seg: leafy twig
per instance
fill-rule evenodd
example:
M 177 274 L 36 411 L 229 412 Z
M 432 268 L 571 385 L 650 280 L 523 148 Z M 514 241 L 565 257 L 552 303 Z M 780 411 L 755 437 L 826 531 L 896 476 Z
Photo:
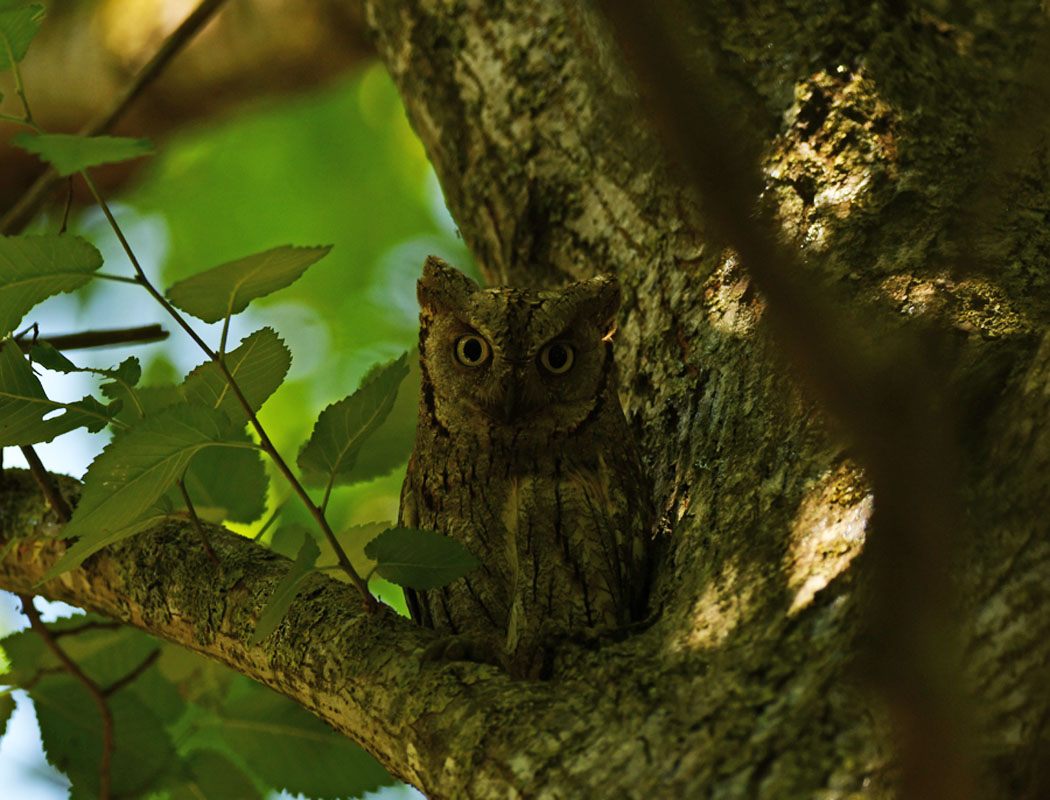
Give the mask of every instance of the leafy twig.
M 123 626 L 120 622 L 96 621 L 90 621 L 74 627 L 65 628 L 58 630 L 52 632 L 52 636 L 57 639 L 69 636 L 74 636 L 94 630 L 109 630 L 118 629 Z
M 80 130 L 81 135 L 92 136 L 108 132 L 151 82 L 158 77 L 171 60 L 215 14 L 226 0 L 204 0 L 166 39 L 153 57 L 138 73 L 129 86 L 108 111 L 91 121 Z M 0 233 L 8 234 L 19 231 L 31 218 L 49 192 L 61 179 L 53 169 L 47 168 L 19 200 L 0 220 Z
M 206 343 L 181 314 L 153 284 L 148 278 L 113 214 L 88 173 L 82 170 L 81 175 L 117 237 L 135 272 L 137 280 L 212 361 L 217 365 L 245 413 L 249 422 L 259 437 L 260 445 L 292 488 L 314 520 L 333 549 L 340 564 L 352 583 L 362 596 L 368 610 L 377 609 L 377 602 L 367 588 L 367 584 L 356 571 L 345 552 L 340 545 L 325 516 L 323 509 L 314 502 L 302 484 L 296 477 L 267 434 L 250 403 L 227 366 L 221 353 L 217 353 Z
M 102 751 L 99 768 L 99 800 L 110 800 L 111 792 L 111 764 L 114 745 L 114 723 L 112 713 L 108 705 L 106 693 L 98 686 L 60 646 L 37 612 L 29 595 L 19 594 L 23 609 L 30 622 L 31 629 L 38 634 L 48 648 L 72 677 L 83 685 L 96 703 L 102 722 Z
M 101 689 L 103 695 L 107 698 L 111 696 L 133 682 L 145 672 L 150 667 L 156 662 L 162 650 L 158 647 L 151 652 L 145 659 L 128 673 L 109 686 Z

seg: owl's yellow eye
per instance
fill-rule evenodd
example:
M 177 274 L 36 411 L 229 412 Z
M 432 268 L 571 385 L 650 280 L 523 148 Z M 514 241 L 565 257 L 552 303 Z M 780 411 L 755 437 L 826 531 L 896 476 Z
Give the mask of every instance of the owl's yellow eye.
M 540 353 L 539 360 L 542 367 L 551 374 L 560 375 L 569 371 L 573 364 L 574 358 L 574 351 L 571 345 L 565 342 L 554 342 L 545 346 Z
M 465 366 L 472 367 L 478 367 L 487 362 L 491 354 L 491 348 L 487 341 L 479 335 L 473 334 L 467 334 L 458 339 L 455 346 L 455 355 L 458 362 Z

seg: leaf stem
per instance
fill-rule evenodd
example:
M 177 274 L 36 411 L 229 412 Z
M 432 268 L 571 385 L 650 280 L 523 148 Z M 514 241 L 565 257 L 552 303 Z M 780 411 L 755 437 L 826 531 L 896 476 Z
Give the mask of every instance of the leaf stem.
M 29 618 L 31 629 L 39 635 L 47 647 L 72 677 L 82 684 L 89 693 L 97 706 L 102 722 L 102 751 L 99 767 L 99 800 L 111 800 L 111 763 L 114 746 L 114 720 L 107 702 L 107 695 L 60 646 L 40 617 L 32 602 L 32 597 L 19 593 L 25 615 Z
M 19 121 L 32 127 L 39 130 L 34 120 L 27 98 L 19 66 L 14 54 L 9 38 L 5 35 L 0 34 L 0 38 L 3 39 L 6 51 L 11 67 L 15 84 L 16 93 L 20 99 L 24 112 L 24 119 Z
M 68 522 L 73 514 L 53 479 L 46 469 L 34 448 L 27 445 L 20 448 L 30 468 L 30 472 L 52 509 L 62 522 Z
M 92 275 L 93 277 L 105 280 L 134 284 L 139 284 L 140 282 L 137 278 L 107 273 L 97 272 Z
M 185 485 L 184 479 L 181 479 L 176 482 L 185 503 L 192 522 L 201 539 L 205 551 L 210 560 L 217 566 L 221 566 L 220 562 L 210 543 L 209 538 L 196 512 L 191 498 Z
M 200 348 L 219 368 L 243 409 L 251 426 L 259 437 L 261 447 L 268 455 L 315 521 L 334 551 L 340 564 L 361 595 L 368 610 L 373 612 L 378 606 L 377 602 L 368 590 L 367 584 L 356 571 L 332 530 L 321 507 L 315 504 L 274 445 L 221 355 L 208 346 L 181 314 L 149 280 L 111 211 L 87 172 L 82 170 L 82 175 L 90 191 L 116 235 L 135 271 L 138 281 Z

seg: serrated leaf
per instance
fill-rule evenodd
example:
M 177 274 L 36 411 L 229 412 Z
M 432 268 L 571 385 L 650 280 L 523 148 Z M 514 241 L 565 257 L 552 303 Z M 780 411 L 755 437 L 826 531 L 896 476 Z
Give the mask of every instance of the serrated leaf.
M 420 590 L 433 589 L 447 584 L 461 577 L 478 566 L 480 562 L 467 548 L 457 541 L 438 532 L 407 528 L 391 528 L 370 541 L 364 551 L 367 556 L 377 562 L 376 571 L 384 578 L 403 587 Z
M 302 542 L 295 560 L 269 600 L 260 617 L 250 641 L 252 645 L 257 644 L 271 634 L 284 617 L 308 576 L 312 573 L 320 551 L 312 537 L 307 536 Z
M 201 518 L 211 522 L 229 521 L 247 523 L 258 519 L 265 511 L 266 494 L 269 481 L 260 453 L 253 449 L 210 448 L 197 454 L 191 462 L 185 476 L 185 484 L 196 511 Z M 185 503 L 177 487 L 169 496 L 175 508 L 184 508 Z M 250 438 L 240 429 L 229 434 L 228 439 L 250 443 Z
M 252 685 L 249 689 L 227 703 L 222 713 L 220 732 L 225 743 L 269 785 L 296 794 L 303 794 L 316 799 L 358 796 L 394 782 L 385 770 L 357 745 L 328 727 L 298 705 L 262 686 Z
M 273 328 L 266 327 L 256 331 L 244 339 L 237 348 L 225 356 L 225 363 L 253 410 L 257 411 L 283 381 L 291 364 L 291 353 Z M 243 423 L 248 418 L 217 364 L 209 361 L 196 367 L 186 378 L 181 388 L 183 396 L 190 402 L 222 410 L 230 419 Z
M 77 289 L 91 280 L 92 274 L 102 266 L 102 256 L 94 246 L 79 237 L 67 234 L 37 236 L 0 236 L 0 336 L 12 331 L 33 306 L 52 295 Z
M 33 346 L 29 352 L 31 361 L 50 370 L 67 374 L 80 373 L 88 373 L 98 375 L 123 384 L 128 387 L 134 387 L 141 377 L 141 365 L 137 357 L 129 357 L 113 368 L 79 367 L 61 352 L 45 341 L 41 341 Z
M 84 136 L 72 134 L 42 134 L 23 132 L 13 137 L 12 142 L 19 147 L 38 156 L 50 164 L 62 176 L 68 176 L 98 165 L 127 161 L 151 154 L 154 147 L 149 139 L 105 136 Z
M 101 391 L 105 396 L 121 402 L 121 407 L 115 416 L 116 420 L 127 425 L 135 425 L 144 417 L 151 415 L 178 404 L 185 402 L 177 386 L 173 385 L 165 385 L 138 387 L 131 387 L 123 382 L 114 381 L 101 385 Z
M 72 518 L 63 531 L 64 538 L 80 538 L 46 574 L 44 581 L 76 566 L 91 553 L 143 529 L 138 523 L 144 515 L 157 516 L 156 504 L 184 473 L 195 455 L 209 447 L 244 447 L 243 443 L 230 440 L 228 420 L 218 411 L 190 405 L 178 405 L 166 409 L 145 419 L 133 428 L 116 437 L 91 464 L 85 476 L 83 493 Z
M 21 62 L 28 50 L 30 44 L 37 33 L 45 15 L 43 5 L 34 3 L 27 5 L 0 9 L 0 70 L 9 69 L 12 65 L 12 56 L 15 63 Z
M 312 485 L 342 484 L 354 481 L 354 466 L 365 442 L 380 426 L 390 413 L 396 399 L 400 383 L 408 372 L 406 354 L 380 369 L 371 380 L 347 398 L 329 406 L 321 412 L 310 439 L 300 452 L 298 462 L 304 481 Z
M 102 749 L 102 725 L 97 706 L 84 687 L 68 676 L 43 678 L 30 692 L 35 705 L 47 761 L 70 777 L 76 796 L 91 797 L 98 794 L 98 770 Z M 162 724 L 135 693 L 124 690 L 111 695 L 107 701 L 113 717 L 114 745 L 111 768 L 113 796 L 144 797 L 175 761 L 174 748 Z
M 414 443 L 418 414 L 420 374 L 417 354 L 413 351 L 408 354 L 408 373 L 397 390 L 396 398 L 388 416 L 368 439 L 367 446 L 361 449 L 346 477 L 346 484 L 367 481 L 386 475 L 407 461 Z
M 216 322 L 244 310 L 250 301 L 286 287 L 298 279 L 308 267 L 322 258 L 331 250 L 330 246 L 308 247 L 282 246 L 217 266 L 176 283 L 167 291 L 167 296 L 176 306 L 206 322 Z
M 192 752 L 184 759 L 188 774 L 184 781 L 172 787 L 170 800 L 198 800 L 214 798 L 236 798 L 236 800 L 261 800 L 262 796 L 247 775 L 229 759 L 214 750 L 200 749 Z
M 26 445 L 49 441 L 62 434 L 80 427 L 86 427 L 92 432 L 97 432 L 108 423 L 120 406 L 104 406 L 90 395 L 77 402 L 64 403 L 48 399 L 40 383 L 18 347 L 11 339 L 0 344 L 0 446 Z

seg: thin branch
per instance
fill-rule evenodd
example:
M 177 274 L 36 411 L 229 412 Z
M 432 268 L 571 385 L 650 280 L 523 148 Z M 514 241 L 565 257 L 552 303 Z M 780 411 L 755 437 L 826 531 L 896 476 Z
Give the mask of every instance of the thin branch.
M 92 330 L 68 334 L 35 336 L 33 341 L 17 339 L 23 352 L 28 352 L 37 341 L 46 342 L 56 349 L 64 351 L 78 349 L 99 348 L 131 343 L 150 343 L 167 339 L 169 334 L 159 323 L 131 328 Z
M 122 623 L 116 622 L 91 621 L 74 627 L 64 628 L 60 630 L 52 631 L 52 636 L 57 639 L 69 636 L 75 636 L 87 632 L 95 630 L 114 630 L 123 627 Z
M 52 509 L 62 522 L 68 522 L 71 518 L 72 512 L 50 474 L 49 474 L 38 455 L 33 447 L 27 445 L 20 448 L 28 464 L 33 477 Z
M 185 485 L 185 481 L 181 479 L 176 483 L 179 489 L 187 508 L 190 517 L 195 529 L 199 535 L 206 553 L 211 561 L 217 566 L 221 565 L 219 560 L 210 543 L 209 538 L 196 512 L 191 498 Z
M 103 691 L 60 646 L 40 617 L 32 602 L 32 597 L 23 594 L 19 594 L 23 609 L 30 622 L 31 629 L 38 634 L 48 648 L 71 676 L 85 687 L 97 706 L 102 722 L 102 750 L 99 769 L 99 800 L 110 800 L 111 772 L 111 764 L 114 745 L 114 724 L 112 714 Z
M 253 541 L 259 541 L 267 531 L 275 522 L 279 517 L 283 509 L 287 502 L 287 498 L 277 504 L 267 519 L 253 538 Z
M 95 272 L 92 277 L 99 279 L 132 284 L 139 284 L 137 278 L 102 272 Z
M 154 650 L 138 665 L 127 674 L 109 686 L 101 690 L 103 695 L 107 698 L 111 696 L 133 682 L 158 660 L 162 650 L 159 647 Z
M 146 88 L 158 77 L 172 59 L 214 15 L 226 0 L 203 0 L 197 8 L 170 34 L 150 61 L 140 70 L 129 86 L 108 111 L 88 123 L 80 130 L 80 134 L 91 136 L 108 132 Z M 47 168 L 20 199 L 0 220 L 0 233 L 7 234 L 18 232 L 28 223 L 50 191 L 62 179 L 53 169 Z

